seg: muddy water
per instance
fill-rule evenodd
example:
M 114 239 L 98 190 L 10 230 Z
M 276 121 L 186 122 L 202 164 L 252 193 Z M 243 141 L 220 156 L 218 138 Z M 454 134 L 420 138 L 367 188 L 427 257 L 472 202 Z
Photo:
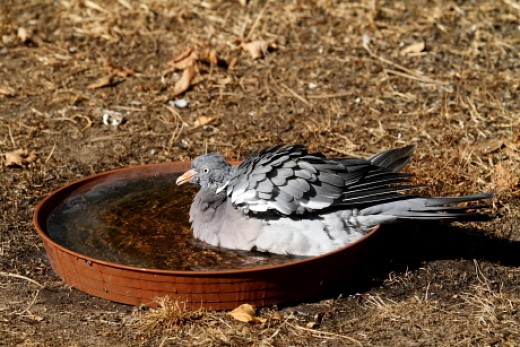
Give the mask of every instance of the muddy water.
M 210 246 L 193 238 L 188 220 L 189 207 L 196 191 L 195 187 L 177 187 L 175 183 L 176 175 L 163 175 L 153 177 L 101 185 L 79 195 L 71 197 L 58 206 L 47 221 L 47 229 L 50 237 L 60 244 L 74 251 L 98 259 L 143 268 L 174 270 L 220 270 L 255 267 L 289 262 L 299 259 L 291 256 L 270 255 L 262 253 L 225 250 Z

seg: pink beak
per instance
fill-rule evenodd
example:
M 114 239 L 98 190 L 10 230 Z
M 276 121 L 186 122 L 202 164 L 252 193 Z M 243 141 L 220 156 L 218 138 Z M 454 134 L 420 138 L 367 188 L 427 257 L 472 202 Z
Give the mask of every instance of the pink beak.
M 182 174 L 176 181 L 176 184 L 179 185 L 179 186 L 189 182 L 193 177 L 196 173 L 195 170 L 191 169 Z

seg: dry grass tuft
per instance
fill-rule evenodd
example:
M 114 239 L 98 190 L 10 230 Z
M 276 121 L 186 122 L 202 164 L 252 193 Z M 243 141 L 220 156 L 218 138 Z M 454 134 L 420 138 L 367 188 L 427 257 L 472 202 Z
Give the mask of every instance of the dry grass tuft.
M 520 299 L 503 293 L 501 285 L 486 278 L 475 260 L 475 269 L 477 280 L 477 284 L 471 286 L 470 290 L 460 294 L 452 295 L 450 301 L 435 299 L 435 288 L 425 287 L 426 292 L 431 291 L 431 295 L 417 294 L 402 300 L 394 300 L 377 295 L 367 295 L 364 301 L 367 309 L 366 314 L 361 318 L 369 320 L 369 324 L 377 333 L 378 339 L 392 338 L 400 346 L 414 341 L 418 343 L 436 340 L 442 340 L 443 345 L 456 345 L 460 344 L 479 345 L 492 345 L 500 341 L 500 345 L 513 346 L 520 336 L 520 322 L 518 318 L 518 310 L 520 306 Z M 399 337 L 395 339 L 396 331 Z
M 520 322 L 517 318 L 518 312 L 520 308 L 520 299 L 512 299 L 503 294 L 501 286 L 496 289 L 492 288 L 492 283 L 482 272 L 475 260 L 475 269 L 479 284 L 472 287 L 472 292 L 462 294 L 461 297 L 464 302 L 472 308 L 469 320 L 480 326 L 484 331 L 491 332 L 496 330 L 497 326 L 506 327 L 514 331 L 520 331 Z
M 195 311 L 186 309 L 182 304 L 176 301 L 172 301 L 168 298 L 163 298 L 157 301 L 159 306 L 156 308 L 151 308 L 139 317 L 139 322 L 144 325 L 145 330 L 153 330 L 170 331 L 182 328 L 190 324 L 207 320 L 209 315 L 207 310 L 200 309 Z
M 275 346 L 286 343 L 288 338 L 298 345 L 305 345 L 309 336 L 318 341 L 336 341 L 343 344 L 357 346 L 362 346 L 361 342 L 349 336 L 325 330 L 319 327 L 322 314 L 313 315 L 304 319 L 300 318 L 292 311 L 279 312 L 275 310 L 264 309 L 253 319 L 247 321 L 238 319 L 229 313 L 202 310 L 194 311 L 186 311 L 180 304 L 166 300 L 160 300 L 158 308 L 148 310 L 144 312 L 136 312 L 126 319 L 127 324 L 140 332 L 142 338 L 152 338 L 157 339 L 159 345 L 175 345 L 179 344 L 189 346 L 226 345 L 233 345 L 240 346 L 245 344 L 253 346 Z M 242 304 L 236 309 L 241 309 Z

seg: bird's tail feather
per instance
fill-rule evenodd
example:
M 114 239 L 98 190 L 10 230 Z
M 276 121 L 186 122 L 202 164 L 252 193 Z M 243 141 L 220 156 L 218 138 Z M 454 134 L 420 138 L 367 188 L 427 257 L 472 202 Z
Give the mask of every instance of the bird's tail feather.
M 459 197 L 448 197 L 428 198 L 426 206 L 431 207 L 447 205 L 466 202 L 475 201 L 492 198 L 493 194 L 489 192 L 485 193 L 475 194 L 472 195 Z
M 475 213 L 471 212 L 490 206 L 484 204 L 461 206 L 457 204 L 488 199 L 493 197 L 493 193 L 482 193 L 473 195 L 458 197 L 424 198 L 415 197 L 415 198 L 394 201 L 373 206 L 361 210 L 359 214 L 367 217 L 371 216 L 378 217 L 378 221 L 383 216 L 388 216 L 388 222 L 392 222 L 404 219 L 417 220 L 486 220 L 490 218 L 488 214 Z

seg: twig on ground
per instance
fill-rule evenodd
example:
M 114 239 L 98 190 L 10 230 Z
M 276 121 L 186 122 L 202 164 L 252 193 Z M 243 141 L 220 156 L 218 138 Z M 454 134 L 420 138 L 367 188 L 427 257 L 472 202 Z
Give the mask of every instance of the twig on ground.
M 429 77 L 422 75 L 399 64 L 385 58 L 376 54 L 372 51 L 368 45 L 364 44 L 363 47 L 368 53 L 371 57 L 383 63 L 394 67 L 404 72 L 395 71 L 395 70 L 386 69 L 387 72 L 398 76 L 416 80 L 421 82 L 430 83 L 446 87 L 450 83 L 442 81 L 438 81 Z
M 53 144 L 53 146 L 49 154 L 46 159 L 45 158 L 44 164 L 48 164 L 47 163 L 50 159 L 51 158 L 56 147 L 56 144 Z
M 344 339 L 350 341 L 359 346 L 363 346 L 363 344 L 359 341 L 351 337 L 344 335 L 342 335 L 325 331 L 322 331 L 314 329 L 306 328 L 295 324 L 287 323 L 287 325 L 293 328 L 298 330 L 307 331 L 313 333 L 313 337 L 325 338 L 332 337 Z M 318 336 L 314 335 L 314 334 L 318 334 Z M 319 336 L 320 335 L 325 335 L 323 336 Z
M 25 276 L 13 273 L 11 273 L 0 271 L 0 276 L 11 277 L 25 280 L 34 284 L 40 287 L 40 288 L 44 288 L 44 285 L 43 285 L 35 280 Z
M 293 96 L 305 104 L 309 106 L 312 106 L 312 103 L 311 103 L 292 89 L 286 85 L 282 83 L 281 86 L 285 89 Z
M 29 304 L 23 311 L 17 313 L 15 314 L 21 315 L 25 313 L 26 313 L 33 314 L 31 313 L 30 313 L 30 309 L 34 304 L 35 303 L 38 296 L 40 292 L 40 290 L 37 290 L 33 298 Z

